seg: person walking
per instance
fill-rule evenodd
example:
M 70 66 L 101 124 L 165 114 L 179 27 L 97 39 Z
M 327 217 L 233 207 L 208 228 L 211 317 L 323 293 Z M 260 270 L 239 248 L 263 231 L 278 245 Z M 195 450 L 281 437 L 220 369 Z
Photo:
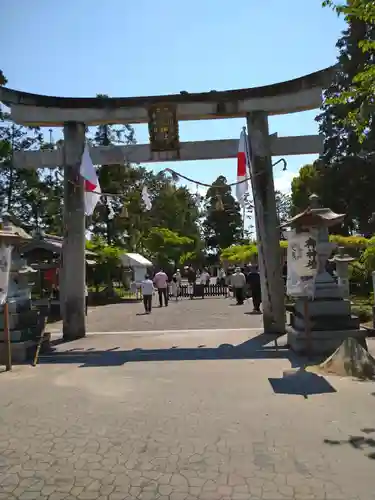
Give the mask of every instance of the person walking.
M 253 306 L 253 312 L 258 314 L 262 312 L 260 311 L 261 299 L 261 287 L 260 276 L 259 271 L 257 266 L 252 266 L 248 275 L 247 276 L 247 282 L 250 287 L 252 296 Z
M 189 268 L 187 272 L 188 286 L 188 294 L 191 300 L 194 296 L 194 289 L 196 282 L 196 273 L 193 267 L 191 266 L 189 266 Z
M 164 304 L 166 308 L 168 305 L 168 277 L 166 273 L 161 269 L 154 277 L 154 283 L 157 289 L 158 293 L 159 303 L 159 307 L 162 307 L 163 303 L 163 297 L 164 299 Z
M 182 278 L 181 274 L 180 269 L 176 269 L 178 270 L 173 274 L 172 281 L 172 295 L 176 300 L 177 301 L 180 294 L 181 288 L 181 284 Z
M 244 273 L 240 270 L 242 269 L 236 267 L 235 272 L 232 276 L 231 281 L 233 289 L 234 297 L 236 298 L 237 304 L 238 305 L 243 305 L 245 296 L 244 291 L 245 291 L 246 279 Z
M 226 274 L 224 268 L 220 268 L 218 274 L 217 284 L 222 287 L 224 287 L 226 283 Z
M 144 280 L 142 280 L 141 285 L 141 289 L 143 298 L 143 302 L 145 311 L 146 314 L 150 314 L 152 309 L 152 297 L 154 289 L 153 281 L 150 279 L 149 275 L 146 274 Z
M 202 272 L 199 277 L 200 284 L 202 289 L 202 298 L 204 298 L 205 292 L 205 288 L 209 286 L 210 282 L 210 275 L 207 270 L 207 269 L 203 268 Z

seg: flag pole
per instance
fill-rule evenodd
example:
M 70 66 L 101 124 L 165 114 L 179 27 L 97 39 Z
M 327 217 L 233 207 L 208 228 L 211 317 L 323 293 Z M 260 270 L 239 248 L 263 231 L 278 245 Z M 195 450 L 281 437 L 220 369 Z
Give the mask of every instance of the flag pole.
M 3 311 L 3 324 L 4 340 L 4 344 L 6 348 L 5 357 L 5 361 L 6 371 L 12 371 L 12 351 L 10 329 L 9 307 L 8 298 L 9 284 L 12 260 L 12 246 L 10 245 L 8 246 L 2 246 L 2 253 L 5 252 L 2 256 L 2 260 L 5 260 L 5 266 L 1 268 L 4 274 L 2 277 L 2 293 L 4 293 L 4 297 L 2 297 Z
M 246 207 L 244 202 L 242 209 L 242 238 L 244 241 L 245 237 L 245 225 Z
M 3 307 L 3 314 L 4 338 L 6 345 L 6 371 L 11 371 L 12 369 L 12 363 L 11 342 L 9 326 L 9 307 L 8 300 L 6 297 Z

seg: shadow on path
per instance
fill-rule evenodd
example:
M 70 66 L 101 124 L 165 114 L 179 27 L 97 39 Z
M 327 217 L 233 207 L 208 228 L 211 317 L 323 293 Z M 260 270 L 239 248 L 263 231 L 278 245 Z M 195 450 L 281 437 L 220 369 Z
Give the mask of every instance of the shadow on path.
M 274 378 L 269 378 L 269 381 L 273 389 L 276 394 L 295 395 L 302 395 L 306 400 L 308 396 L 321 394 L 334 393 L 338 391 L 322 376 L 306 371 L 302 367 L 297 371 L 287 371 L 283 373 L 283 377 L 278 379 Z
M 289 351 L 286 347 L 278 346 L 277 339 L 282 336 L 262 333 L 238 345 L 222 344 L 218 347 L 209 348 L 202 345 L 192 348 L 183 348 L 175 346 L 162 349 L 144 349 L 138 348 L 130 350 L 124 350 L 117 347 L 110 349 L 103 350 L 75 348 L 67 348 L 72 344 L 66 343 L 67 349 L 54 350 L 54 345 L 50 353 L 40 356 L 39 363 L 72 363 L 79 364 L 83 367 L 118 366 L 131 362 L 166 361 L 207 360 L 234 359 L 268 359 L 279 358 L 288 359 L 293 367 L 301 366 L 301 359 Z
M 375 439 L 368 436 L 375 433 L 375 428 L 364 428 L 360 430 L 366 436 L 355 436 L 351 435 L 348 439 L 341 440 L 329 439 L 324 439 L 324 443 L 332 446 L 345 445 L 349 445 L 353 448 L 359 450 L 366 451 L 366 455 L 370 460 L 375 460 Z M 374 449 L 374 451 L 367 452 L 372 449 Z

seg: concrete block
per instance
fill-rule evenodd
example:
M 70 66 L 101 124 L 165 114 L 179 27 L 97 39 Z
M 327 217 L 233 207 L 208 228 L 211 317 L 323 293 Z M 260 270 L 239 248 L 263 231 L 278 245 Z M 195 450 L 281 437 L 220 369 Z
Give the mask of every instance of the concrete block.
M 311 331 L 311 342 L 312 354 L 321 355 L 331 355 L 347 338 L 356 338 L 360 344 L 365 343 L 366 336 L 366 330 L 361 328 L 362 329 L 344 330 Z M 304 354 L 308 352 L 309 345 L 309 341 L 304 331 L 297 330 L 292 327 L 287 327 L 287 341 L 291 349 L 300 354 Z
M 351 312 L 351 305 L 349 300 L 323 300 L 318 300 L 310 301 L 308 306 L 310 315 L 312 316 L 319 315 L 338 315 L 349 316 Z M 299 314 L 304 315 L 304 305 L 303 301 L 297 300 L 294 307 L 295 312 Z
M 343 330 L 349 330 L 358 329 L 360 325 L 360 321 L 358 317 L 353 315 L 349 316 L 340 316 L 323 315 L 319 316 L 313 316 L 309 318 L 310 328 L 312 331 Z M 305 318 L 299 316 L 293 315 L 292 325 L 296 330 L 303 331 L 305 330 Z

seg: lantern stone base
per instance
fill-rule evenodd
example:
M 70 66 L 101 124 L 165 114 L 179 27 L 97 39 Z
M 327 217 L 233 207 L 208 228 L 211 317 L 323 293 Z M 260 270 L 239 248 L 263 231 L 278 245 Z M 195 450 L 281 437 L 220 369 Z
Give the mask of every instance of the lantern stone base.
M 358 317 L 351 314 L 351 304 L 349 300 L 341 298 L 333 298 L 332 296 L 328 298 L 318 298 L 308 302 L 308 318 L 305 317 L 305 306 L 304 299 L 297 299 L 290 316 L 290 326 L 288 329 L 288 344 L 295 351 L 299 353 L 304 353 L 311 349 L 313 354 L 321 355 L 319 354 L 330 355 L 348 338 L 356 338 L 363 346 L 366 338 L 366 330 L 360 327 L 360 321 Z M 305 334 L 306 322 L 307 320 L 310 333 L 310 341 Z
M 311 331 L 310 340 L 306 337 L 306 333 L 288 326 L 287 331 L 288 344 L 292 350 L 299 354 L 308 354 L 309 349 L 311 348 L 311 355 L 330 355 L 341 345 L 343 341 L 349 338 L 354 338 L 364 347 L 366 347 L 366 341 L 367 331 L 361 328 L 350 330 L 331 330 Z
M 9 335 L 11 344 L 12 358 L 12 363 L 22 363 L 32 358 L 35 352 L 35 349 L 41 335 L 44 330 L 46 322 L 46 316 L 41 314 L 40 310 L 34 309 L 27 309 L 19 303 L 13 303 L 11 312 L 9 310 Z M 4 324 L 4 317 L 3 312 L 0 308 L 0 365 L 5 364 L 7 355 L 7 345 L 5 341 Z M 43 340 L 43 346 L 49 346 L 50 334 L 46 333 Z
M 12 364 L 20 364 L 30 360 L 34 357 L 38 341 L 36 340 L 29 340 L 25 341 L 15 342 L 13 340 L 11 343 L 11 348 Z M 7 360 L 7 350 L 8 348 L 6 342 L 0 342 L 0 365 L 5 365 Z M 49 350 L 50 346 L 50 334 L 45 334 L 41 350 L 41 353 Z

